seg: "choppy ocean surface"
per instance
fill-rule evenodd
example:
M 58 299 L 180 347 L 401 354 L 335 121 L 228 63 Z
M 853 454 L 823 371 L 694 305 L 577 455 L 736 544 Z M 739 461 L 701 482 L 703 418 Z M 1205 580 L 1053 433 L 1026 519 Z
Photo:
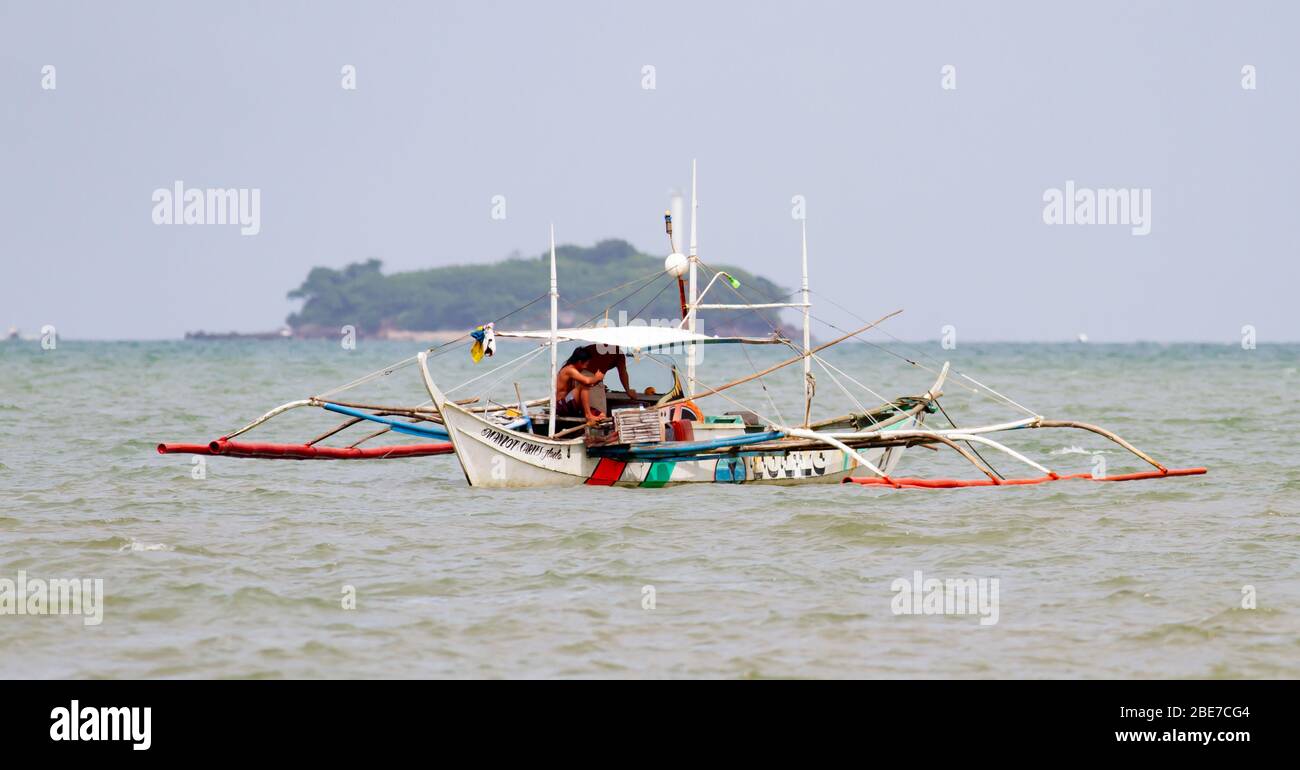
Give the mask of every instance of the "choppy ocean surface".
M 1040 414 L 1103 424 L 1171 466 L 1209 466 L 1208 476 L 1115 484 L 1078 481 L 1020 488 L 893 491 L 847 485 L 773 487 L 704 485 L 652 490 L 485 491 L 469 489 L 453 457 L 310 463 L 208 458 L 199 474 L 190 455 L 157 455 L 158 441 L 202 442 L 223 435 L 277 404 L 320 392 L 415 352 L 416 345 L 362 342 L 351 352 L 325 342 L 60 343 L 48 352 L 34 342 L 0 343 L 0 578 L 102 578 L 103 623 L 87 627 L 79 617 L 0 614 L 0 677 L 1300 677 L 1300 346 L 1120 345 L 923 345 L 904 353 L 930 366 L 941 357 Z M 998 623 L 981 626 L 978 616 L 895 615 L 893 583 L 918 571 L 927 578 L 999 580 Z M 1060 472 L 1091 472 L 1100 450 L 1111 474 L 1143 469 L 1140 462 L 1091 433 L 1041 430 L 1011 434 L 1007 442 Z M 830 360 L 884 397 L 923 392 L 933 375 L 864 345 L 845 345 Z M 799 419 L 800 375 L 793 367 L 762 388 L 737 389 L 735 398 L 763 413 Z M 700 378 L 713 386 L 780 359 L 778 351 L 709 351 Z M 1017 418 L 1017 412 L 970 393 L 956 376 L 942 403 L 958 424 Z M 304 441 L 336 423 L 317 410 L 297 410 L 249 438 Z M 899 475 L 974 477 L 974 469 L 947 455 L 914 448 L 904 458 Z M 386 403 L 424 400 L 416 370 L 406 367 L 356 395 Z M 482 373 L 462 346 L 436 360 L 435 375 L 445 385 Z M 525 373 L 507 376 L 491 391 L 497 401 L 513 401 L 515 379 L 533 396 L 544 393 L 541 357 Z M 847 411 L 853 402 L 819 371 L 817 403 L 821 416 Z M 663 370 L 644 362 L 633 366 L 634 386 L 667 385 Z M 1006 475 L 1033 475 L 1006 457 L 984 454 Z M 869 402 L 868 394 L 844 380 L 854 397 Z

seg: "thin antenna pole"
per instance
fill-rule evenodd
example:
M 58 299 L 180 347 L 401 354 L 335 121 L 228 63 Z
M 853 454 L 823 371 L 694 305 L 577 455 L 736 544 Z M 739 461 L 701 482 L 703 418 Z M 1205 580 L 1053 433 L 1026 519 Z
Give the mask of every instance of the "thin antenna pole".
M 696 162 L 693 158 L 692 165 L 690 244 L 688 257 L 689 265 L 689 296 L 687 320 L 687 329 L 692 333 L 696 332 L 697 275 L 698 249 L 697 231 L 698 209 L 696 178 Z M 693 396 L 696 390 L 696 345 L 692 342 L 688 347 L 687 396 Z
M 806 354 L 811 348 L 809 290 L 808 271 L 808 256 L 806 234 L 806 219 L 802 219 L 801 224 L 802 268 L 802 282 L 801 286 L 803 307 L 803 346 Z M 810 419 L 811 403 L 813 396 L 811 374 L 811 356 L 806 356 L 803 362 L 804 373 L 805 415 L 804 428 L 808 428 Z
M 549 429 L 548 436 L 554 436 L 556 428 L 556 416 L 557 404 L 556 400 L 557 364 L 558 293 L 554 228 L 553 223 L 550 227 L 550 379 L 550 396 Z

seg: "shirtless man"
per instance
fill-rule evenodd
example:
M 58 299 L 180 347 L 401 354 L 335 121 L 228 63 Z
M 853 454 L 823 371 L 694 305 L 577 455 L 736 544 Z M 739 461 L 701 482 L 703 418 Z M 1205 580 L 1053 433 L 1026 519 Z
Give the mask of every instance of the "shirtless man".
M 557 414 L 564 416 L 582 416 L 589 425 L 600 419 L 601 415 L 590 407 L 590 388 L 604 380 L 604 370 L 597 370 L 594 375 L 584 374 L 583 369 L 593 369 L 591 346 L 576 348 L 557 374 L 556 391 Z
M 618 347 L 592 344 L 584 347 L 588 351 L 589 361 L 585 366 L 587 370 L 603 374 L 613 368 L 617 369 L 620 381 L 629 398 L 635 401 L 637 397 L 636 392 L 631 388 L 627 369 L 626 356 Z

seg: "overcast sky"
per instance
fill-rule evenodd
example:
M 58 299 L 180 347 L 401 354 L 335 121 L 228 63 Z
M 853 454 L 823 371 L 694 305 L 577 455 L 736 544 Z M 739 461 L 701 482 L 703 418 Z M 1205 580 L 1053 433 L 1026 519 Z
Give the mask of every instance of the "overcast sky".
M 1300 250 L 1300 6 L 1295 3 L 1091 2 L 1087 3 L 519 2 L 354 3 L 0 2 L 0 327 L 55 324 L 64 338 L 174 338 L 192 329 L 257 331 L 277 328 L 294 305 L 284 297 L 312 267 L 379 257 L 390 271 L 542 253 L 551 221 L 561 242 L 585 244 L 616 236 L 663 256 L 662 214 L 671 187 L 688 189 L 691 158 L 700 162 L 701 258 L 743 265 L 793 288 L 798 282 L 798 223 L 791 217 L 792 196 L 805 196 L 813 289 L 867 317 L 905 307 L 891 329 L 904 338 L 936 338 L 951 323 L 963 341 L 1074 339 L 1239 341 L 1243 324 L 1255 325 L 1260 342 L 1300 339 L 1297 292 Z M 187 186 L 260 189 L 260 233 L 242 236 L 238 226 L 154 225 L 152 194 L 180 180 Z M 1079 188 L 1150 189 L 1149 235 L 1122 224 L 1046 224 L 1044 194 L 1071 181 Z M 491 218 L 495 195 L 505 196 L 506 219 Z M 815 312 L 844 323 L 845 314 L 824 303 Z M 343 66 L 355 66 L 355 89 L 343 88 Z M 944 66 L 955 66 L 955 88 L 944 88 Z M 1254 66 L 1254 89 L 1242 87 L 1246 65 Z

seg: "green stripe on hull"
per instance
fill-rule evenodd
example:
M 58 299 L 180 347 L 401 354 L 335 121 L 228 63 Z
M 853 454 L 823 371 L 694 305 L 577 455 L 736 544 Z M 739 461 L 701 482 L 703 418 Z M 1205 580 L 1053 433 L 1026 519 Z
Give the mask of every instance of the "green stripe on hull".
M 669 481 L 676 463 L 672 461 L 654 462 L 651 466 L 644 481 L 639 486 L 646 488 L 660 488 L 666 485 Z

